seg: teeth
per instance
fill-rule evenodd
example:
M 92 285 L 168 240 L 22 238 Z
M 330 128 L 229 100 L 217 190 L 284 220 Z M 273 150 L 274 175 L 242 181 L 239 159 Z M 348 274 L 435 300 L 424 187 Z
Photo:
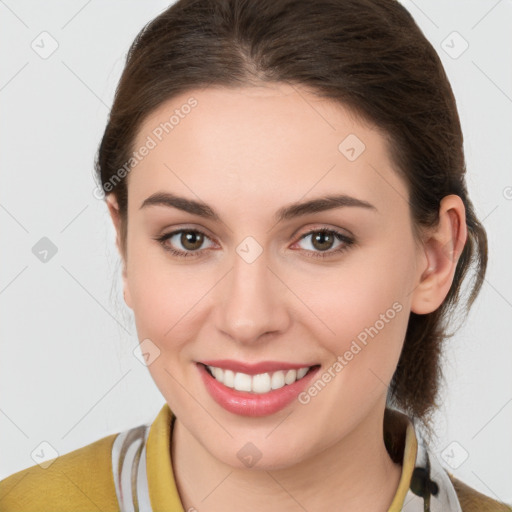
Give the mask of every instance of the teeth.
M 236 373 L 234 381 L 234 389 L 235 389 L 239 391 L 243 391 L 250 392 L 252 387 L 252 381 L 251 376 L 248 375 L 243 373 Z
M 284 372 L 282 371 L 277 371 L 272 375 L 271 384 L 271 388 L 274 389 L 278 389 L 284 386 L 285 384 L 285 379 Z
M 212 372 L 215 378 L 218 380 L 222 379 L 223 374 L 223 370 L 219 368 L 216 368 L 210 367 L 210 370 L 212 370 Z
M 257 394 L 264 394 L 291 384 L 304 377 L 311 367 L 304 367 L 297 370 L 282 370 L 271 373 L 265 373 L 254 375 L 250 375 L 239 372 L 235 373 L 230 370 L 224 370 L 218 367 L 208 366 L 208 368 L 215 379 L 230 388 L 240 391 L 251 392 Z
M 227 387 L 234 388 L 234 384 L 235 376 L 234 372 L 230 370 L 223 371 L 222 369 L 218 368 L 217 367 L 218 372 L 220 375 L 220 377 L 216 379 L 224 383 Z
M 297 377 L 297 372 L 295 369 L 291 369 L 290 371 L 289 369 L 285 376 L 285 384 L 287 384 L 289 385 L 296 381 Z
M 300 379 L 305 376 L 305 375 L 309 369 L 310 368 L 302 368 L 297 371 L 297 379 Z
M 271 379 L 268 373 L 258 374 L 253 376 L 252 379 L 251 390 L 255 393 L 268 393 L 271 389 Z

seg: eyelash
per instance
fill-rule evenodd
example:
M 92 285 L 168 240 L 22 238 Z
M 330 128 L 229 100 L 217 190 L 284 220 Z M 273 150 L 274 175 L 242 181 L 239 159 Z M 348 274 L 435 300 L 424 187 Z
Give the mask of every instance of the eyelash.
M 343 242 L 343 245 L 334 250 L 320 251 L 316 251 L 304 250 L 308 253 L 310 253 L 308 257 L 326 259 L 334 255 L 337 255 L 342 253 L 349 249 L 356 241 L 335 229 L 320 228 L 318 229 L 312 230 L 302 235 L 298 241 L 300 241 L 309 236 L 318 233 L 334 235 L 337 240 Z M 198 233 L 209 239 L 210 237 L 200 230 L 196 229 L 180 229 L 155 238 L 162 246 L 164 250 L 175 256 L 183 258 L 188 257 L 195 257 L 203 252 L 205 250 L 187 251 L 179 251 L 171 248 L 165 245 L 166 241 L 175 235 L 183 232 Z

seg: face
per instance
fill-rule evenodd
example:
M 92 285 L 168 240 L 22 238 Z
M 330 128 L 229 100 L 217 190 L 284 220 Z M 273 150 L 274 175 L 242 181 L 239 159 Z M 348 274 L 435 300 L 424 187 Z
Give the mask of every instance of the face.
M 148 370 L 179 421 L 211 456 L 230 465 L 241 467 L 240 449 L 263 454 L 259 467 L 282 468 L 314 456 L 348 438 L 384 407 L 387 389 L 398 361 L 417 284 L 426 262 L 424 253 L 414 240 L 406 186 L 392 166 L 383 133 L 355 118 L 348 109 L 295 87 L 280 84 L 236 89 L 216 88 L 190 91 L 160 106 L 141 126 L 134 149 L 149 148 L 128 175 L 128 220 L 125 280 L 125 300 L 134 313 L 138 335 L 150 355 Z M 341 199 L 317 203 L 315 207 L 290 208 L 329 196 L 346 196 Z M 222 370 L 212 370 L 224 385 L 206 371 L 205 363 Z M 203 207 L 192 209 L 187 201 L 203 203 Z

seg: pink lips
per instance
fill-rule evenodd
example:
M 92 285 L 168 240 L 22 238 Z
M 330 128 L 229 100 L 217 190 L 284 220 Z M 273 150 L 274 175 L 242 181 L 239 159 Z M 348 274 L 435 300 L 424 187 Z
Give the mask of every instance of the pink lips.
M 224 385 L 211 376 L 204 365 L 208 365 L 245 373 L 250 375 L 281 370 L 296 369 L 314 365 L 300 364 L 290 364 L 274 362 L 262 362 L 254 365 L 226 360 L 214 360 L 196 364 L 206 389 L 215 402 L 231 413 L 243 416 L 256 417 L 271 415 L 281 410 L 294 401 L 299 394 L 308 386 L 320 367 L 316 365 L 301 379 L 291 384 L 264 394 L 260 394 L 238 391 Z

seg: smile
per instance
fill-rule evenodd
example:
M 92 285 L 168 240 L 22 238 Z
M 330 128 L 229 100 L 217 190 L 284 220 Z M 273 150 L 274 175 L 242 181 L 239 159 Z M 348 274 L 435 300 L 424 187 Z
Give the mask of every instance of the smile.
M 303 378 L 309 371 L 313 367 L 303 367 L 298 369 L 280 370 L 269 373 L 263 373 L 252 375 L 212 366 L 206 366 L 207 370 L 213 378 L 225 386 L 239 391 L 243 391 L 258 394 L 264 394 L 273 390 L 277 390 L 287 385 L 290 385 Z
M 247 363 L 230 360 L 211 360 L 196 363 L 199 374 L 206 390 L 213 400 L 227 411 L 237 415 L 254 417 L 271 415 L 292 404 L 300 393 L 307 387 L 320 369 L 320 365 L 296 364 L 273 361 L 262 361 L 258 363 Z

